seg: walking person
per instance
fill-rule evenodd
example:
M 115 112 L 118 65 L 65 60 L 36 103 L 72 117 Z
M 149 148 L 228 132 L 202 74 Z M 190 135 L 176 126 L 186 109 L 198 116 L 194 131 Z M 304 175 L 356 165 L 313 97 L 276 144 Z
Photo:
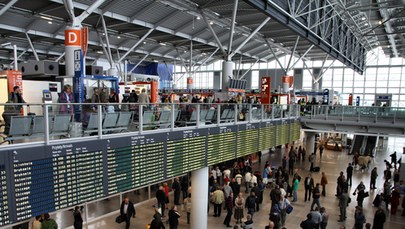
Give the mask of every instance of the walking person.
M 365 195 L 365 186 L 363 182 L 361 181 L 359 185 L 356 188 L 353 194 L 354 195 L 356 195 L 356 190 L 357 192 L 357 199 L 356 199 L 358 203 L 357 206 L 363 207 L 363 201 L 366 196 Z
M 372 229 L 382 229 L 384 228 L 384 224 L 386 220 L 386 216 L 385 212 L 381 206 L 380 206 L 375 213 L 373 221 L 373 225 Z
M 293 201 L 291 202 L 297 202 L 298 198 L 297 199 L 297 194 L 299 185 L 299 181 L 298 178 L 294 178 L 292 190 L 293 190 Z
M 83 220 L 81 215 L 80 208 L 79 206 L 76 206 L 73 213 L 74 219 L 74 229 L 82 229 L 83 227 Z
M 322 196 L 326 196 L 326 186 L 328 183 L 327 177 L 326 176 L 324 172 L 322 172 L 321 180 L 320 183 L 322 187 Z
M 245 193 L 249 193 L 250 192 L 250 188 L 252 176 L 253 175 L 249 172 L 251 171 L 247 171 L 245 174 L 245 184 L 246 190 L 245 188 Z
M 312 175 L 310 172 L 307 177 L 306 177 L 304 182 L 305 194 L 304 202 L 308 201 L 306 200 L 310 201 L 311 199 L 312 192 L 314 188 L 314 181 L 312 177 Z
M 287 213 L 287 208 L 290 204 L 290 203 L 287 198 L 286 198 L 283 196 L 281 196 L 281 201 L 279 203 L 279 207 L 281 211 L 280 216 L 281 227 L 284 227 L 285 225 Z
M 187 224 L 190 224 L 191 207 L 191 193 L 189 193 L 187 199 L 186 197 L 183 201 L 184 208 L 184 212 L 185 210 L 187 214 Z
M 256 210 L 257 198 L 255 194 L 255 192 L 251 191 L 249 198 L 248 196 L 245 203 L 245 208 L 247 208 L 248 212 L 248 214 L 252 217 Z
M 157 208 L 161 207 L 161 217 L 165 218 L 164 212 L 165 214 L 166 204 L 166 197 L 163 186 L 159 186 L 159 189 L 157 190 L 155 195 L 157 200 L 158 205 Z
M 312 211 L 315 204 L 316 204 L 318 209 L 320 209 L 321 208 L 320 199 L 321 194 L 320 189 L 320 185 L 321 184 L 317 183 L 313 191 L 313 200 L 311 206 L 311 211 Z
M 58 227 L 58 226 L 55 220 L 51 218 L 50 217 L 49 213 L 45 213 L 44 216 L 44 218 L 42 222 L 41 223 L 41 229 L 57 229 Z
M 320 154 L 320 159 L 322 159 L 322 155 L 323 155 L 324 148 L 323 144 L 320 144 L 319 150 Z
M 179 180 L 179 179 L 177 176 L 174 180 L 174 182 L 172 184 L 172 189 L 174 192 L 174 204 L 176 205 L 180 205 L 180 200 L 181 186 Z
M 214 217 L 220 217 L 221 213 L 221 206 L 223 203 L 225 199 L 223 191 L 218 187 L 217 186 L 216 191 L 213 192 L 212 197 L 212 201 L 214 205 Z
M 314 167 L 315 160 L 316 158 L 315 153 L 313 153 L 309 156 L 310 168 L 310 172 L 312 172 Z
M 155 213 L 153 217 L 154 218 L 150 224 L 150 228 L 148 229 L 165 229 L 165 227 L 162 221 L 161 217 L 162 217 L 160 213 L 159 212 L 158 208 L 155 208 Z
M 122 203 L 121 202 L 120 212 L 121 216 L 125 221 L 126 225 L 126 229 L 129 229 L 130 227 L 130 221 L 131 217 L 135 218 L 136 212 L 133 204 L 129 199 L 128 197 L 124 197 L 124 199 Z
M 224 220 L 223 224 L 227 226 L 225 227 L 233 227 L 230 224 L 231 218 L 233 213 L 234 205 L 234 196 L 232 191 L 229 196 L 226 198 L 225 203 L 226 208 L 227 212 L 227 214 Z

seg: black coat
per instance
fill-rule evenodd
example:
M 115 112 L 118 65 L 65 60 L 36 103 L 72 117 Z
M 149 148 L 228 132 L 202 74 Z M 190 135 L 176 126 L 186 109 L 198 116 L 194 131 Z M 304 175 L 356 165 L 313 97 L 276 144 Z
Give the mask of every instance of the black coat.
M 136 213 L 133 203 L 130 201 L 129 200 L 127 212 L 126 216 L 131 217 L 131 216 L 135 217 Z M 120 214 L 122 215 L 126 215 L 124 213 L 124 207 L 125 203 L 124 200 L 121 204 L 120 210 Z
M 306 176 L 304 183 L 305 189 L 308 189 L 313 190 L 314 188 L 314 182 L 313 178 L 307 177 Z M 308 179 L 310 179 L 309 184 L 308 186 Z
M 162 190 L 158 190 L 156 193 L 156 198 L 159 203 L 165 202 L 166 198 L 165 192 Z

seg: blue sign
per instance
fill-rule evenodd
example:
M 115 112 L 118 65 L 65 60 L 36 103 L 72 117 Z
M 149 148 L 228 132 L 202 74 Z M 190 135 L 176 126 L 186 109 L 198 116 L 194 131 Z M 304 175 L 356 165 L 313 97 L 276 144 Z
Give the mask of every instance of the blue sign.
M 356 99 L 356 106 L 360 106 L 360 96 L 357 96 Z
M 329 104 L 329 89 L 324 89 L 323 92 L 323 104 Z
M 81 49 L 79 49 L 74 51 L 74 68 L 75 72 L 73 81 L 74 97 L 76 103 L 83 103 L 84 101 L 84 85 L 83 81 L 84 77 L 84 67 L 83 54 Z M 75 119 L 76 121 L 80 121 L 81 113 L 82 109 L 81 105 L 76 105 L 74 110 L 75 115 Z

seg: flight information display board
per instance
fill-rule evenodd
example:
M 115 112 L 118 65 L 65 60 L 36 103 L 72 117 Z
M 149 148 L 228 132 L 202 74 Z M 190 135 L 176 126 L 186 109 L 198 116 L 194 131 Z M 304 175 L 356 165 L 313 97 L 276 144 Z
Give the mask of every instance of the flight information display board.
M 238 126 L 237 141 L 237 157 L 241 157 L 253 153 L 257 152 L 259 149 L 259 133 L 260 123 L 252 123 L 250 124 L 243 124 Z
M 164 147 L 167 136 L 167 133 L 156 133 L 158 134 L 148 135 L 136 136 L 107 140 L 107 175 L 108 179 L 107 184 L 107 191 L 108 195 L 143 186 L 149 183 L 162 180 L 164 179 L 164 154 L 165 150 Z
M 301 125 L 299 121 L 295 120 L 294 122 L 290 124 L 290 141 L 296 141 L 300 139 L 300 135 Z
M 7 176 L 5 168 L 6 167 L 2 164 L 0 164 L 0 174 L 1 178 L 0 189 L 0 226 L 9 224 L 9 220 L 8 201 L 8 197 L 7 180 Z
M 208 166 L 235 159 L 236 155 L 235 156 L 236 148 L 236 138 L 237 126 L 233 125 L 232 126 L 228 126 L 212 128 L 209 128 L 209 131 L 207 147 L 207 160 Z
M 166 150 L 166 177 L 172 177 L 181 175 L 190 171 L 196 170 L 200 168 L 206 167 L 206 137 L 208 134 L 208 129 L 198 129 L 194 130 L 187 130 L 183 131 L 171 132 L 168 135 Z
M 274 133 L 276 128 L 275 127 L 271 122 L 263 122 L 262 124 L 261 122 L 261 127 L 259 130 L 259 136 L 260 134 L 259 143 L 259 149 L 263 150 L 264 149 L 268 149 L 274 146 L 275 146 L 275 138 L 274 140 L 275 135 Z
M 117 193 L 126 191 L 172 178 L 200 168 L 230 160 L 278 145 L 287 143 L 291 139 L 295 140 L 299 138 L 299 121 L 278 120 L 270 122 L 228 125 L 196 129 L 178 130 L 171 132 L 156 132 L 139 135 L 94 140 L 78 141 L 62 144 L 27 146 L 23 146 L 19 148 L 0 150 L 0 226 L 9 224 L 28 219 L 36 215 L 72 207 L 79 204 Z

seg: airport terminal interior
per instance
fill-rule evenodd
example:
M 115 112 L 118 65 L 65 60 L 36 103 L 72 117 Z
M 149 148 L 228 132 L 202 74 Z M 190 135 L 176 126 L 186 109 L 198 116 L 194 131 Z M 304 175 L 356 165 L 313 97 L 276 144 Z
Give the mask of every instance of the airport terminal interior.
M 311 228 L 366 228 L 366 222 L 374 228 L 405 228 L 405 117 L 405 0 L 284 0 L 12 0 L 0 0 L 0 229 L 73 228 L 105 229 L 150 228 L 159 220 L 167 228 L 215 229 L 220 228 L 274 228 Z M 314 184 L 327 182 L 318 207 L 323 207 L 326 213 L 311 212 L 314 190 L 307 202 L 305 196 L 308 176 L 312 176 Z M 248 206 L 237 211 L 230 193 L 241 193 L 245 199 L 254 194 L 260 197 L 258 210 Z M 124 203 L 128 199 L 133 204 L 137 215 L 131 219 L 131 209 Z M 349 162 L 353 164 L 352 181 L 347 183 Z M 258 182 L 246 188 L 250 173 Z M 341 193 L 346 189 L 351 201 L 345 205 L 346 195 Z M 164 194 L 165 207 L 156 199 Z M 226 194 L 223 203 L 217 203 L 222 193 Z M 282 187 L 286 194 L 278 194 L 277 186 Z M 236 217 L 242 211 L 241 222 L 237 222 Z M 242 179 L 232 180 L 240 172 Z M 309 212 L 313 219 L 305 221 Z M 183 189 L 179 198 L 178 185 Z

